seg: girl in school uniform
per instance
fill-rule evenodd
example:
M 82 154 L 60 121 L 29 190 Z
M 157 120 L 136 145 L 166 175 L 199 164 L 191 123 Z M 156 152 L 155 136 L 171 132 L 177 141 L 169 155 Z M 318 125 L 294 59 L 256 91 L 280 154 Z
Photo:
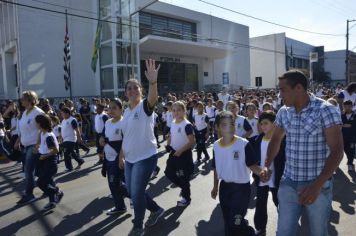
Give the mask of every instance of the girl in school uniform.
M 207 101 L 208 104 L 207 105 L 205 108 L 205 110 L 208 116 L 209 120 L 210 129 L 209 130 L 209 134 L 212 138 L 213 137 L 214 131 L 214 125 L 216 113 L 216 108 L 213 104 L 213 102 L 211 98 L 208 98 Z
M 55 136 L 56 137 L 59 144 L 59 151 L 57 155 L 58 160 L 57 163 L 59 163 L 62 158 L 63 160 L 63 149 L 62 140 L 60 139 L 61 135 L 61 130 L 60 121 L 58 117 L 56 116 L 50 116 L 51 119 L 53 132 Z
M 67 171 L 69 171 L 73 170 L 72 162 L 72 158 L 75 159 L 78 164 L 76 168 L 76 169 L 80 169 L 82 164 L 84 163 L 84 160 L 75 152 L 77 141 L 82 144 L 81 132 L 80 132 L 78 123 L 76 119 L 72 116 L 71 115 L 71 111 L 68 107 L 63 107 L 61 111 L 61 114 L 63 118 L 63 120 L 61 124 L 61 138 L 63 142 L 64 153 L 64 157 L 65 165 L 67 169 Z
M 105 126 L 103 132 L 104 137 L 100 137 L 99 142 L 103 148 L 104 154 L 105 159 L 104 160 L 102 173 L 104 177 L 107 177 L 109 186 L 114 203 L 114 207 L 108 210 L 106 214 L 109 215 L 118 215 L 122 214 L 126 212 L 126 207 L 124 201 L 124 197 L 127 196 L 127 191 L 125 186 L 123 182 L 124 176 L 124 171 L 119 168 L 118 164 L 118 160 L 122 145 L 122 102 L 118 99 L 113 99 L 109 104 L 108 114 L 113 117 L 105 122 Z
M 194 129 L 191 123 L 185 118 L 186 110 L 184 103 L 180 101 L 173 103 L 172 109 L 175 119 L 172 123 L 166 149 L 170 153 L 165 171 L 165 174 L 168 179 L 179 187 L 181 188 L 181 193 L 182 199 L 177 202 L 177 206 L 184 207 L 188 206 L 191 201 L 190 182 L 190 178 L 193 173 L 194 168 L 192 154 L 192 148 L 195 146 Z
M 215 156 L 213 161 L 214 177 L 214 184 L 211 193 L 212 198 L 215 199 L 219 191 L 219 198 L 225 225 L 225 236 L 239 235 L 244 236 L 251 236 L 255 233 L 252 227 L 248 226 L 248 223 L 245 219 L 249 203 L 251 190 L 250 183 L 251 170 L 258 175 L 262 172 L 258 164 L 258 161 L 252 147 L 246 139 L 239 137 L 235 135 L 234 115 L 230 112 L 220 112 L 216 119 L 216 124 L 221 138 L 214 143 L 213 148 Z
M 235 134 L 240 137 L 244 138 L 248 138 L 253 132 L 252 128 L 247 120 L 244 116 L 240 115 L 238 115 L 239 109 L 239 108 L 235 102 L 231 101 L 229 101 L 226 106 L 227 110 L 234 114 L 235 122 Z
M 253 132 L 252 133 L 248 138 L 251 138 L 256 136 L 260 134 L 259 133 L 258 118 L 256 117 L 257 107 L 254 103 L 247 103 L 246 106 L 246 110 L 247 120 L 252 128 Z
M 151 213 L 145 224 L 146 227 L 153 227 L 163 215 L 164 211 L 145 191 L 152 173 L 157 164 L 157 144 L 154 135 L 154 120 L 153 113 L 157 99 L 157 78 L 159 66 L 156 69 L 155 61 L 150 59 L 146 61 L 146 69 L 145 74 L 149 84 L 147 99 L 143 99 L 143 91 L 141 83 L 134 79 L 127 80 L 125 87 L 125 93 L 129 102 L 129 107 L 124 111 L 123 126 L 123 139 L 122 148 L 120 153 L 119 164 L 121 169 L 125 169 L 125 181 L 129 195 L 132 198 L 135 217 L 133 221 L 134 225 L 129 235 L 144 235 L 143 222 L 146 209 L 148 209 Z
M 53 178 L 57 172 L 57 154 L 59 150 L 59 145 L 57 139 L 52 131 L 51 119 L 45 113 L 40 115 L 36 116 L 35 120 L 37 126 L 40 131 L 39 136 L 39 144 L 36 145 L 36 151 L 39 155 L 39 159 L 37 167 L 37 171 L 38 175 L 37 185 L 49 198 L 49 203 L 44 206 L 43 210 L 46 211 L 55 208 L 56 206 L 61 200 L 63 196 L 63 193 L 56 185 Z
M 197 104 L 197 112 L 194 116 L 195 135 L 196 139 L 197 147 L 197 159 L 195 164 L 200 164 L 201 162 L 201 156 L 203 152 L 205 157 L 203 161 L 208 161 L 210 158 L 206 148 L 206 140 L 208 139 L 209 135 L 208 131 L 209 127 L 209 119 L 206 113 L 204 113 L 204 107 L 203 103 L 199 102 Z

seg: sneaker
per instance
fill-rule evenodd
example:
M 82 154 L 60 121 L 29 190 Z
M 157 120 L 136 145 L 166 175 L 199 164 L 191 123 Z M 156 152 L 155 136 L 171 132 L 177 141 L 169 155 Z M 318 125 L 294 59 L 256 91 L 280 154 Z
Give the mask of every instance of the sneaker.
M 57 194 L 56 195 L 56 202 L 57 204 L 60 203 L 60 202 L 62 199 L 64 195 L 63 191 L 59 190 Z
M 94 164 L 94 166 L 101 165 L 103 162 L 100 160 L 98 161 Z
M 144 234 L 144 230 L 141 228 L 135 228 L 135 227 L 129 232 L 128 236 L 143 236 Z
M 160 168 L 158 166 L 153 172 L 151 178 L 153 178 L 157 177 L 158 173 L 160 172 Z
M 66 168 L 64 172 L 65 173 L 67 173 L 73 171 L 73 169 L 70 169 Z
M 48 204 L 44 206 L 43 211 L 47 211 L 52 209 L 56 207 L 56 203 L 54 202 L 49 202 Z
M 33 196 L 35 195 L 25 195 L 16 203 L 19 204 L 25 204 L 30 203 L 35 201 L 37 199 Z
M 194 165 L 199 165 L 201 162 L 200 158 L 199 160 L 198 158 L 194 163 Z
M 146 227 L 151 227 L 155 225 L 158 221 L 160 217 L 162 217 L 164 213 L 164 209 L 162 208 L 161 208 L 155 212 L 151 212 L 151 213 L 148 219 L 145 224 Z
M 182 199 L 181 200 L 177 202 L 177 206 L 182 207 L 187 207 L 190 203 L 190 201 L 182 197 Z
M 203 160 L 203 162 L 207 162 L 211 159 L 209 157 L 205 157 Z
M 355 166 L 353 165 L 348 165 L 348 171 L 351 172 L 355 171 Z
M 79 162 L 76 168 L 74 169 L 78 170 L 82 168 L 81 167 L 84 163 L 84 161 L 80 163 Z
M 125 213 L 126 213 L 127 209 L 126 211 L 126 208 L 120 209 L 116 209 L 118 208 L 114 207 L 112 208 L 108 210 L 107 210 L 106 214 L 109 215 L 121 215 Z
M 266 236 L 266 230 L 256 230 L 255 233 L 256 236 Z
M 130 199 L 130 209 L 134 209 L 133 201 Z
M 89 149 L 85 152 L 84 156 L 86 156 L 90 153 L 90 149 Z

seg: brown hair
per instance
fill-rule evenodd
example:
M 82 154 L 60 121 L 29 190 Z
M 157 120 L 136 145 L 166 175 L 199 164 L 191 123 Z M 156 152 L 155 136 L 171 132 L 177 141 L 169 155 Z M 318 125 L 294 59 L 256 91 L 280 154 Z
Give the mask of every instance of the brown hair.
M 31 103 L 32 106 L 34 106 L 38 104 L 38 98 L 37 94 L 33 91 L 29 90 L 30 91 L 25 91 L 22 93 L 22 97 L 26 100 Z

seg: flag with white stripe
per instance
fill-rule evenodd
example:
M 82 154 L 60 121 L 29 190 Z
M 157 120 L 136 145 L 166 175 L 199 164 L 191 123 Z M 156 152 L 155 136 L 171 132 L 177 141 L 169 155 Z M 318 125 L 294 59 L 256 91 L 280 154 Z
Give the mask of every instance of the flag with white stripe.
M 67 90 L 70 88 L 71 84 L 71 78 L 70 61 L 71 56 L 70 51 L 70 47 L 68 31 L 68 23 L 66 19 L 65 35 L 64 42 L 64 73 L 65 89 Z

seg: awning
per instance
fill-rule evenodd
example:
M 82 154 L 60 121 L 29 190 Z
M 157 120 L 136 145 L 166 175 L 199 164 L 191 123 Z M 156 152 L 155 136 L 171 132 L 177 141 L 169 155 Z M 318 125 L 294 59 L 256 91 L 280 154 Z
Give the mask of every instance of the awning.
M 140 40 L 140 50 L 141 52 L 157 54 L 157 53 L 162 54 L 181 56 L 197 57 L 202 58 L 221 59 L 226 57 L 227 55 L 236 52 L 235 48 L 223 45 L 214 44 L 209 42 L 196 42 L 184 40 L 175 39 L 151 35 L 148 35 Z

